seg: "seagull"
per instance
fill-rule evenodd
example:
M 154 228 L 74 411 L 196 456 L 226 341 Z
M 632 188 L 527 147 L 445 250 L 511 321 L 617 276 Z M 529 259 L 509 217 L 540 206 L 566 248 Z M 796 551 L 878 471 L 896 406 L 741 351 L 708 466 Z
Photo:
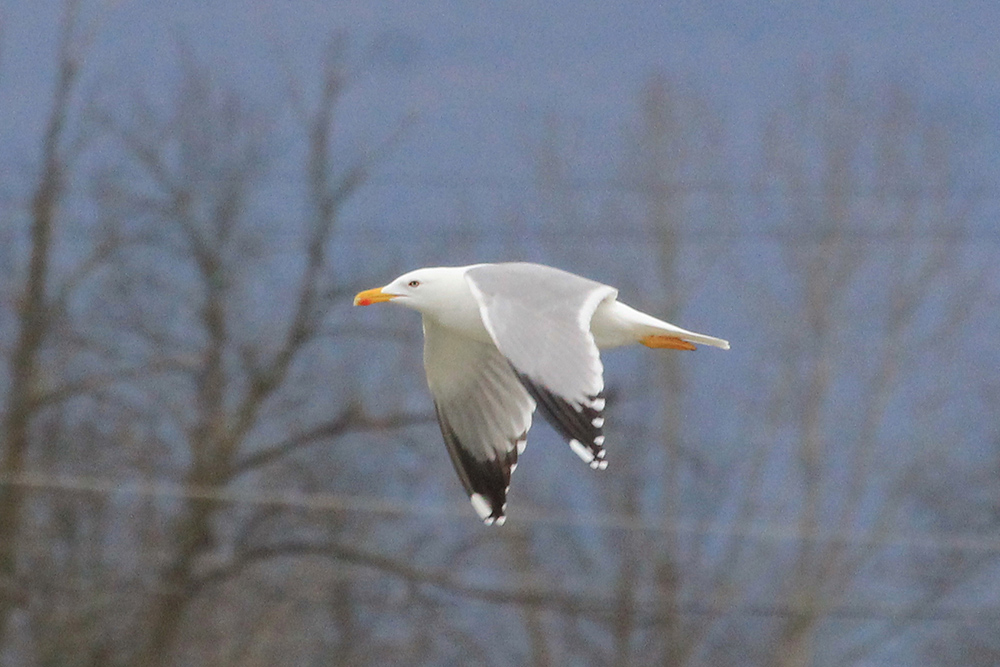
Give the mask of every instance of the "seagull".
M 503 525 L 511 476 L 522 453 L 536 407 L 581 459 L 594 469 L 606 469 L 603 368 L 598 350 L 638 343 L 653 349 L 694 350 L 697 343 L 729 350 L 729 341 L 689 331 L 634 309 L 617 300 L 616 288 L 549 266 L 518 262 L 418 269 L 402 275 L 383 287 L 362 291 L 353 300 L 357 307 L 390 301 L 422 313 L 425 371 L 443 438 L 456 472 L 477 514 L 487 525 Z

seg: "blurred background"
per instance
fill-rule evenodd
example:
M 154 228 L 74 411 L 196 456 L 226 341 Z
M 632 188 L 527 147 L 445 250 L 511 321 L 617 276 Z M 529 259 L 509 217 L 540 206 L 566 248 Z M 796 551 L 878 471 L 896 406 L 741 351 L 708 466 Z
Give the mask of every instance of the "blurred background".
M 263 1 L 10 0 L 0 10 L 0 659 L 2 665 L 1000 665 L 1000 313 L 1000 161 L 1000 4 L 974 1 L 796 2 Z M 643 348 L 606 352 L 608 470 L 595 474 L 538 418 L 514 481 L 506 526 L 483 527 L 467 501 L 441 442 L 422 368 L 419 317 L 400 308 L 352 309 L 352 295 L 416 267 L 517 259 L 548 263 L 617 286 L 625 302 L 680 325 L 731 340 L 733 351 L 655 352 Z

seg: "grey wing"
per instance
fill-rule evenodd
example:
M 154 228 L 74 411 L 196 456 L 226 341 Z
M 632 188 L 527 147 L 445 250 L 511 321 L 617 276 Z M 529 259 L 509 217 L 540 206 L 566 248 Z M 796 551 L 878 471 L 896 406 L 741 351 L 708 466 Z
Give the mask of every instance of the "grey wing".
M 574 451 L 593 468 L 606 468 L 603 428 L 604 423 L 603 368 L 590 326 L 594 312 L 601 301 L 618 296 L 614 288 L 550 267 L 524 263 L 480 265 L 470 268 L 465 275 L 478 302 L 483 321 L 497 347 L 515 370 L 521 382 L 538 403 L 544 416 L 569 443 Z
M 524 449 L 535 403 L 500 352 L 490 342 L 481 342 L 457 334 L 424 318 L 425 347 L 424 356 L 428 384 L 434 398 L 440 428 L 454 467 L 477 513 L 488 524 L 502 524 L 505 519 L 506 496 L 518 456 Z

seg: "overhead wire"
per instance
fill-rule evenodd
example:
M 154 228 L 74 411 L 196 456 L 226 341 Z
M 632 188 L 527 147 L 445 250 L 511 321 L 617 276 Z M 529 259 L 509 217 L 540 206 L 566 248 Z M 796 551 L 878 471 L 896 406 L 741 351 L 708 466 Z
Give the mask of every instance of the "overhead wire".
M 202 486 L 165 481 L 116 479 L 107 477 L 25 472 L 20 474 L 0 476 L 0 484 L 32 490 L 108 497 L 118 495 L 179 500 L 200 500 L 231 505 L 272 506 L 323 512 L 349 513 L 390 517 L 428 517 L 466 522 L 470 520 L 467 503 L 427 504 L 391 498 L 326 492 L 303 492 L 289 489 L 265 490 L 235 486 Z M 677 520 L 669 523 L 652 521 L 647 518 L 608 513 L 594 514 L 562 513 L 540 508 L 521 507 L 512 512 L 511 521 L 527 525 L 547 525 L 662 534 L 686 534 L 720 536 L 738 535 L 744 538 L 775 542 L 798 541 L 802 539 L 796 525 L 760 521 L 744 524 L 722 521 Z M 815 541 L 835 541 L 854 545 L 990 553 L 1000 553 L 1000 536 L 921 532 L 873 535 L 860 531 L 833 531 L 820 529 L 813 534 Z

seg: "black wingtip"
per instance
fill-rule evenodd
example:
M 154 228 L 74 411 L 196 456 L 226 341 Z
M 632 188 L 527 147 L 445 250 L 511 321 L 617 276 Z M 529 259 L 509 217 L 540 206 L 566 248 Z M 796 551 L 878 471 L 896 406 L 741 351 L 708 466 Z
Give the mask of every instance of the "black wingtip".
M 603 427 L 605 422 L 603 412 L 606 402 L 603 392 L 589 397 L 584 404 L 574 405 L 515 369 L 518 378 L 535 400 L 545 418 L 567 441 L 573 451 L 593 469 L 603 469 L 607 467 L 606 453 L 603 446 L 604 440 Z
M 470 495 L 470 500 L 476 512 L 486 525 L 494 525 L 499 526 L 504 524 L 506 520 L 505 510 L 506 504 L 505 502 L 499 506 L 480 493 L 474 493 Z
M 477 459 L 461 441 L 440 409 L 438 409 L 438 421 L 454 467 L 462 483 L 479 518 L 489 525 L 503 525 L 506 519 L 506 498 L 510 483 L 511 474 L 516 465 L 518 454 L 523 450 L 526 433 L 513 441 L 511 451 L 499 458 Z

